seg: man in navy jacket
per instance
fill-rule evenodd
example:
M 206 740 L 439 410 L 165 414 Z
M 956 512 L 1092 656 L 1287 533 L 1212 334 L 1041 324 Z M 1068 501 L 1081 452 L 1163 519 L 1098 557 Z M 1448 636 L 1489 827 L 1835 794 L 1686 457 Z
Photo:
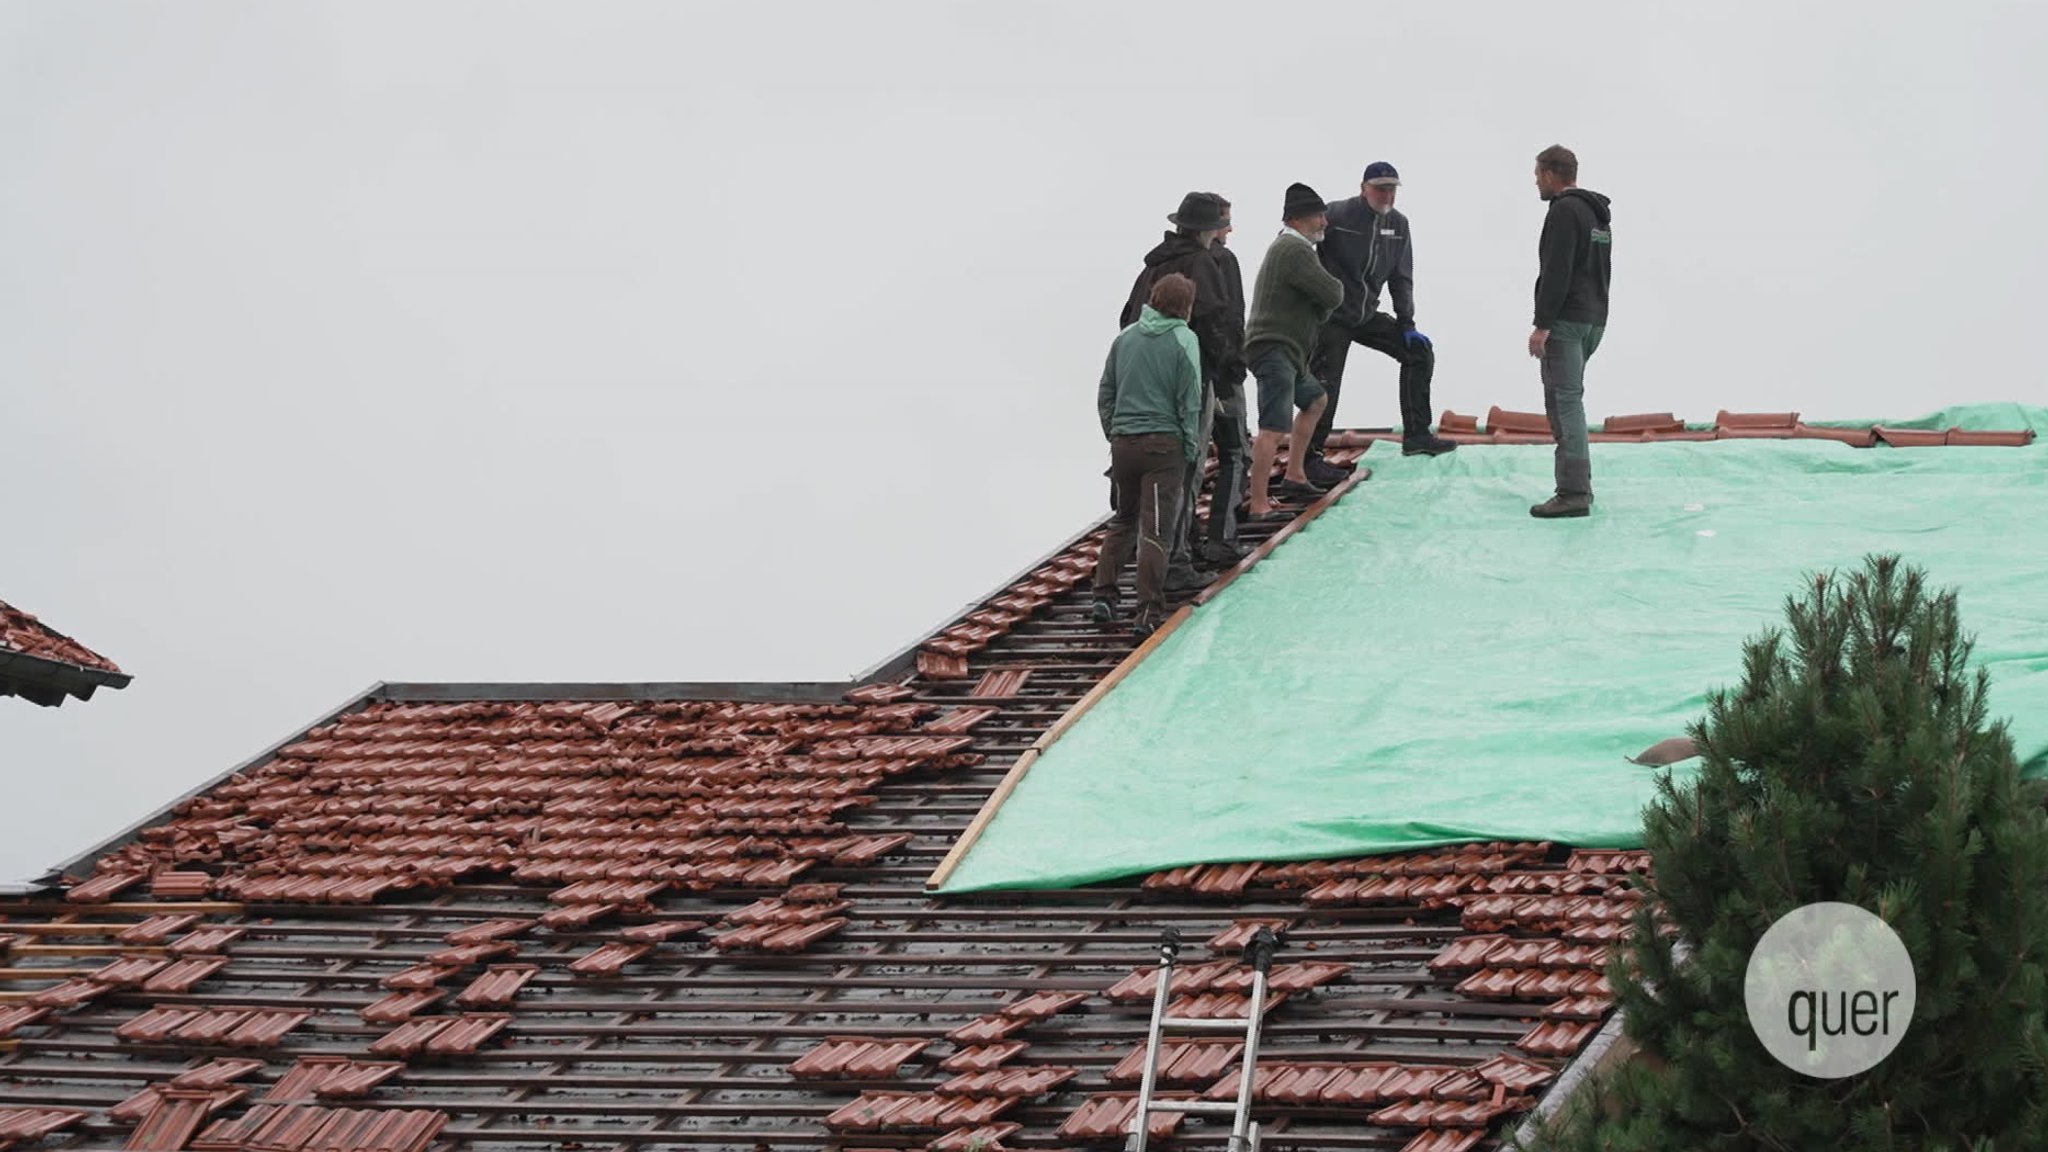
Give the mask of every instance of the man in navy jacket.
M 1318 252 L 1324 267 L 1344 283 L 1345 300 L 1320 330 L 1311 371 L 1330 397 L 1311 445 L 1310 480 L 1328 485 L 1343 477 L 1343 469 L 1322 460 L 1323 445 L 1333 426 L 1349 346 L 1358 344 L 1389 356 L 1400 365 L 1399 388 L 1404 454 L 1438 455 L 1456 446 L 1430 433 L 1430 388 L 1434 366 L 1432 341 L 1415 327 L 1412 252 L 1409 221 L 1394 205 L 1401 178 L 1392 164 L 1380 160 L 1364 170 L 1359 196 L 1328 205 L 1329 228 Z M 1379 310 L 1382 294 L 1391 297 L 1393 315 Z

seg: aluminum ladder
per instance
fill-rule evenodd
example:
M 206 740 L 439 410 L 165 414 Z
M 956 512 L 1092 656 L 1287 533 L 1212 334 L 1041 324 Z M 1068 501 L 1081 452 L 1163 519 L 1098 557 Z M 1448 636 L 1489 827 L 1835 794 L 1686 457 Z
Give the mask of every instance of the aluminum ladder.
M 1268 975 L 1279 942 L 1270 928 L 1261 925 L 1244 946 L 1243 961 L 1253 969 L 1253 987 L 1245 1020 L 1173 1018 L 1166 1015 L 1171 983 L 1181 945 L 1180 932 L 1171 926 L 1163 931 L 1157 946 L 1160 959 L 1137 1108 L 1126 1143 L 1127 1152 L 1146 1152 L 1150 1116 L 1156 1113 L 1178 1113 L 1194 1115 L 1229 1115 L 1234 1119 L 1228 1152 L 1257 1152 L 1259 1140 L 1258 1126 L 1249 1117 Z M 1180 1100 L 1159 1103 L 1153 1099 L 1161 1044 L 1168 1030 L 1178 1033 L 1222 1033 L 1244 1037 L 1238 1093 L 1232 1101 Z

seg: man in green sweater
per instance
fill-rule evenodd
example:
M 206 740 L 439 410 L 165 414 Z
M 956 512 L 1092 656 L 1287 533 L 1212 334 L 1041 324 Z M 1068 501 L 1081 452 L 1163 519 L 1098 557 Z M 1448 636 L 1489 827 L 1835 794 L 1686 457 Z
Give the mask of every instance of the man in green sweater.
M 1256 279 L 1245 339 L 1247 362 L 1258 383 L 1259 430 L 1253 449 L 1248 510 L 1255 520 L 1274 514 L 1269 487 L 1271 469 L 1283 436 L 1292 433 L 1286 476 L 1275 495 L 1310 499 L 1326 490 L 1309 481 L 1304 469 L 1310 441 L 1326 404 L 1325 392 L 1308 371 L 1308 357 L 1319 327 L 1343 299 L 1343 283 L 1323 268 L 1316 249 L 1327 227 L 1326 202 L 1309 187 L 1296 182 L 1287 189 L 1283 210 L 1284 227 L 1269 247 Z
M 1098 388 L 1098 415 L 1111 448 L 1111 477 L 1115 486 L 1116 510 L 1094 574 L 1092 616 L 1098 623 L 1113 623 L 1117 614 L 1117 581 L 1135 546 L 1137 553 L 1137 605 L 1131 630 L 1139 639 L 1151 635 L 1164 620 L 1166 579 L 1186 467 L 1200 460 L 1205 446 L 1200 420 L 1204 398 L 1198 341 L 1186 323 L 1196 300 L 1195 282 L 1174 272 L 1156 280 L 1136 322 L 1123 330 L 1113 343 Z

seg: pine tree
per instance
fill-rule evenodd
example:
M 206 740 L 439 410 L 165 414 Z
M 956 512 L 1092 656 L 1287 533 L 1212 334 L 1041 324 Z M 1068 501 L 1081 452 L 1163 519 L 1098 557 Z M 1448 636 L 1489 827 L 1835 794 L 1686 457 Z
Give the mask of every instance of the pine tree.
M 1609 969 L 1637 1056 L 1587 1093 L 1599 1103 L 1575 1110 L 1533 1144 L 1546 1149 L 1611 1152 L 1690 1150 L 1939 1150 L 2018 1152 L 2048 1149 L 2048 977 L 2048 819 L 2039 787 L 2022 779 L 2005 723 L 1988 721 L 1986 673 L 1973 669 L 1954 591 L 1930 591 L 1923 573 L 1885 555 L 1844 576 L 1822 575 L 1787 602 L 1787 628 L 1748 643 L 1740 686 L 1716 695 L 1693 735 L 1703 757 L 1695 780 L 1680 786 L 1666 776 L 1645 821 L 1652 866 L 1642 914 Z M 1786 911 L 1821 900 L 1856 904 L 1877 914 L 1899 933 L 1913 959 L 1919 1003 L 1898 1050 L 1868 1072 L 1838 1080 L 1813 1079 L 1780 1065 L 1759 1043 L 1744 1008 L 1744 981 L 1750 953 L 1766 929 Z

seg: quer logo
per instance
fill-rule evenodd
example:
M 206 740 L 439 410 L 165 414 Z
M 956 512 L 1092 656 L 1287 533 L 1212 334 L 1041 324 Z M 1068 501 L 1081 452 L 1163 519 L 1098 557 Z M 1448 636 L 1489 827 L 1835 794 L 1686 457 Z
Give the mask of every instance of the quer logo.
M 1911 959 L 1897 933 L 1879 917 L 1856 905 L 1831 902 L 1806 905 L 1788 913 L 1773 924 L 1753 950 L 1745 978 L 1745 1004 L 1754 1031 L 1772 1055 L 1791 1069 L 1816 1078 L 1833 1079 L 1856 1075 L 1876 1065 L 1897 1049 L 1914 1012 L 1916 985 Z

